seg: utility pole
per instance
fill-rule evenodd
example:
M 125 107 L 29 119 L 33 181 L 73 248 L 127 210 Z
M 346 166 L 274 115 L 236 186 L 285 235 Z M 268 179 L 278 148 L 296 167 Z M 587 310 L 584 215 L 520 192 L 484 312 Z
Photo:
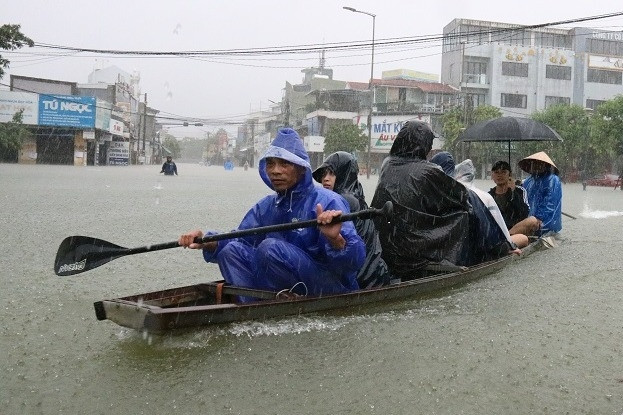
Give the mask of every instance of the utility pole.
M 255 152 L 254 142 L 255 128 L 255 120 L 252 120 L 251 125 L 251 144 L 250 148 L 252 149 L 251 154 L 251 163 L 250 163 L 252 167 L 254 166 Z M 246 147 L 249 148 L 249 147 L 250 146 Z
M 146 133 L 146 122 L 147 120 L 146 116 L 147 106 L 147 93 L 145 93 L 144 96 L 144 102 L 142 128 L 142 150 L 144 162 L 144 164 L 147 164 L 147 160 L 145 151 Z

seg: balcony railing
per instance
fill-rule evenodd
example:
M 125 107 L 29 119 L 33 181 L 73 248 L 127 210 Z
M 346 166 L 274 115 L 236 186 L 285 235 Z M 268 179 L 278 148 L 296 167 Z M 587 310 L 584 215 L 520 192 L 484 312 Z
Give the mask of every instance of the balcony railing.
M 478 84 L 485 85 L 489 83 L 486 74 L 464 74 L 463 77 L 463 82 L 465 83 Z
M 442 104 L 437 105 L 433 104 L 416 103 L 396 102 L 392 102 L 388 103 L 375 103 L 374 105 L 376 108 L 376 112 L 382 113 L 389 112 L 399 112 L 422 113 L 443 113 L 444 109 Z

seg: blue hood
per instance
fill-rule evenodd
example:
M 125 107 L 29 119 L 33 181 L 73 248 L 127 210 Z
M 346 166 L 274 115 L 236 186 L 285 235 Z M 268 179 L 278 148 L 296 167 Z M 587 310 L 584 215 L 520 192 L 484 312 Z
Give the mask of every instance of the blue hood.
M 443 151 L 434 155 L 430 160 L 433 163 L 439 165 L 446 174 L 451 177 L 454 177 L 455 173 L 455 164 L 454 160 L 452 156 L 449 152 Z
M 313 181 L 311 167 L 308 155 L 304 148 L 303 142 L 296 131 L 290 128 L 281 128 L 278 132 L 276 137 L 259 162 L 258 167 L 260 176 L 267 186 L 274 190 L 273 186 L 266 171 L 266 158 L 273 157 L 282 159 L 290 162 L 294 164 L 305 168 L 305 175 L 302 183 L 306 186 L 310 185 Z M 295 186 L 298 187 L 301 182 Z

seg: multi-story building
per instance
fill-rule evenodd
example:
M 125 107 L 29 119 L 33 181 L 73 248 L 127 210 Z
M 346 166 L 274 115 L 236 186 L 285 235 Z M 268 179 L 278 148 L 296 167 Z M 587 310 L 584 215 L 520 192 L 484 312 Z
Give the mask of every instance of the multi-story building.
M 460 89 L 464 100 L 470 100 L 473 106 L 488 104 L 500 108 L 504 115 L 526 116 L 556 104 L 574 104 L 593 109 L 602 102 L 623 93 L 623 32 L 611 32 L 586 28 L 561 29 L 544 27 L 528 29 L 518 25 L 466 19 L 455 19 L 443 29 L 443 44 L 441 81 Z

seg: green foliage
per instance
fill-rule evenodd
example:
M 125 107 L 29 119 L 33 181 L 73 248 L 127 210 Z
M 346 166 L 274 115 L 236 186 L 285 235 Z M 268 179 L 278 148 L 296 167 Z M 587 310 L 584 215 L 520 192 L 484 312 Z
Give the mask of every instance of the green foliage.
M 205 159 L 206 152 L 207 146 L 207 138 L 184 137 L 179 143 L 181 152 L 181 158 L 185 161 L 199 162 Z
M 5 161 L 17 161 L 17 155 L 22 146 L 23 141 L 29 136 L 29 131 L 22 125 L 22 119 L 23 109 L 14 114 L 11 122 L 5 123 L 0 123 L 0 160 Z
M 590 118 L 581 106 L 574 105 L 556 105 L 540 112 L 534 113 L 532 118 L 544 123 L 556 131 L 562 138 L 564 142 L 535 142 L 522 146 L 522 150 L 528 155 L 539 151 L 546 151 L 563 174 L 578 170 L 592 170 L 591 166 L 595 160 L 595 149 L 589 141 L 590 125 Z
M 457 163 L 462 161 L 463 158 L 471 158 L 475 165 L 482 165 L 491 162 L 492 154 L 495 154 L 496 148 L 499 152 L 499 144 L 485 143 L 467 143 L 467 155 L 462 150 L 460 157 L 458 152 L 457 141 L 459 136 L 462 131 L 475 123 L 500 117 L 502 114 L 498 108 L 488 105 L 484 105 L 473 108 L 467 100 L 468 105 L 455 107 L 442 116 L 442 130 L 445 141 L 442 149 L 452 152 Z
M 338 151 L 344 151 L 352 153 L 366 149 L 368 142 L 368 138 L 367 133 L 362 130 L 356 125 L 349 122 L 337 123 L 332 125 L 326 134 L 325 141 L 324 153 L 329 154 Z
M 181 149 L 180 145 L 178 141 L 173 135 L 166 133 L 165 132 L 164 137 L 162 143 L 164 147 L 170 151 L 173 158 L 179 158 L 181 154 Z
M 607 154 L 611 156 L 618 155 L 623 155 L 623 95 L 619 95 L 614 98 L 598 106 L 592 117 L 592 125 L 591 144 L 595 147 L 595 151 L 599 154 Z M 601 146 L 597 146 L 598 142 Z
M 457 139 L 461 132 L 465 127 L 463 120 L 463 112 L 461 107 L 454 107 L 445 112 L 442 117 L 442 131 L 444 139 L 445 139 L 443 148 L 448 151 L 453 152 Z
M 503 115 L 499 108 L 489 105 L 482 105 L 475 108 L 472 113 L 472 117 L 474 124 L 483 121 L 500 117 Z
M 20 32 L 20 25 L 10 24 L 5 24 L 0 27 L 0 49 L 5 50 L 14 50 L 22 47 L 26 45 L 30 47 L 34 47 L 34 42 Z M 4 58 L 0 54 L 0 79 L 4 76 L 5 70 L 9 65 L 9 60 Z
M 453 151 L 460 133 L 466 128 L 478 122 L 500 117 L 502 114 L 498 108 L 488 105 L 477 106 L 474 110 L 469 104 L 467 107 L 463 106 L 454 107 L 442 115 L 442 130 L 445 141 L 444 145 L 444 149 L 451 152 Z

